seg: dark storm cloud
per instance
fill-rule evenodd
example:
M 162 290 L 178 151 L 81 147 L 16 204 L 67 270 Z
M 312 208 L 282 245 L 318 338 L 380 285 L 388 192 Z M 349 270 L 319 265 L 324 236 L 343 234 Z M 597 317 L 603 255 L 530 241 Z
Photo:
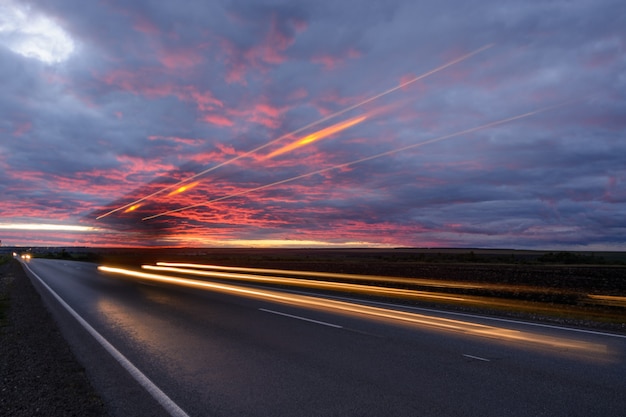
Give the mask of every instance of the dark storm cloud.
M 0 159 L 3 222 L 46 219 L 94 224 L 114 230 L 99 237 L 110 242 L 126 234 L 133 243 L 208 244 L 232 240 L 285 239 L 419 246 L 600 247 L 624 248 L 625 166 L 626 99 L 625 11 L 620 1 L 439 1 L 347 2 L 237 1 L 202 2 L 34 0 L 8 3 L 9 11 L 30 4 L 29 13 L 50 18 L 75 41 L 75 50 L 67 59 L 51 65 L 10 49 L 15 36 L 29 39 L 16 23 L 12 32 L 0 32 L 0 76 L 7 81 L 0 96 Z M 250 156 L 244 153 L 493 42 L 492 48 L 357 109 L 293 135 Z M 96 223 L 94 215 L 111 210 L 235 157 L 242 158 L 198 179 L 191 189 L 168 196 L 172 189 L 126 213 L 122 210 Z M 319 139 L 283 155 L 267 158 L 270 152 L 323 128 L 362 114 L 368 119 L 330 137 Z M 518 115 L 566 103 L 529 117 L 347 166 L 340 165 Z M 142 217 L 235 194 L 232 198 L 145 222 Z M 247 190 L 332 167 L 336 168 L 251 193 Z

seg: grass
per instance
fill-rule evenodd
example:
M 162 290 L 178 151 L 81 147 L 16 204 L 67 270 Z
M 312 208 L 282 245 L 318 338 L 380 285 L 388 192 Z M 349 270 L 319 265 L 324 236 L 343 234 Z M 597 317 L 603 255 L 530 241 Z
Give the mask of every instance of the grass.
M 8 297 L 4 294 L 0 294 L 0 328 L 5 327 L 7 324 L 7 312 L 9 308 L 10 303 Z
M 7 322 L 7 310 L 8 312 L 10 302 L 8 294 L 8 285 L 4 285 L 4 282 L 0 287 L 0 327 L 6 326 Z M 0 258 L 0 265 L 3 265 L 11 261 L 12 257 L 8 255 L 2 255 Z

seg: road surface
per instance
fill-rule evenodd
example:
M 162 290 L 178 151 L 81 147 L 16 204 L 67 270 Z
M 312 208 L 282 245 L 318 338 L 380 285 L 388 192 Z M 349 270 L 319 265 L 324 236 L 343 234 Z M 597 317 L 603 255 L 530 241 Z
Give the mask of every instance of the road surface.
M 310 302 L 312 294 L 299 291 L 290 302 L 275 296 L 263 296 L 263 290 L 253 290 L 256 295 L 248 296 L 244 290 L 215 290 L 210 287 L 186 286 L 142 280 L 99 271 L 96 264 L 56 260 L 32 259 L 22 263 L 45 300 L 93 382 L 114 415 L 265 416 L 623 416 L 626 408 L 626 337 L 609 334 L 387 305 L 364 305 L 363 310 L 354 311 L 362 302 L 344 299 L 318 308 Z M 242 283 L 232 283 L 226 287 L 244 288 Z

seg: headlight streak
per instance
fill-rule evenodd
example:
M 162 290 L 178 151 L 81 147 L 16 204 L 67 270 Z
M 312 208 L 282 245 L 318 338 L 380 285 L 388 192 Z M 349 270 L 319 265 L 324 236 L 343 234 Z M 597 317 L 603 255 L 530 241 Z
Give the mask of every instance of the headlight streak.
M 364 105 L 416 82 L 456 64 L 466 60 L 494 46 L 494 44 L 488 44 L 458 58 L 452 60 L 434 69 L 422 74 L 369 98 L 317 120 L 302 127 L 279 137 L 269 142 L 251 150 L 205 170 L 139 199 L 119 207 L 97 217 L 96 221 L 126 208 L 139 203 L 164 192 L 180 186 L 192 180 L 233 162 L 250 155 L 284 139 L 291 137 L 300 133 L 310 128 L 337 117 L 345 113 L 358 108 Z
M 188 269 L 160 266 L 142 265 L 143 269 L 162 271 L 217 278 L 274 284 L 289 285 L 301 287 L 328 290 L 339 290 L 371 295 L 392 296 L 407 298 L 422 298 L 441 299 L 455 301 L 464 301 L 465 299 L 461 297 L 423 291 L 380 287 L 356 284 L 323 281 L 305 280 L 301 279 L 259 275 L 241 274 L 225 272 L 205 271 L 194 269 Z
M 585 297 L 581 294 L 561 290 L 520 285 L 512 285 L 481 283 L 466 283 L 414 278 L 366 275 L 309 271 L 270 269 L 222 266 L 189 263 L 157 262 L 157 266 L 141 265 L 145 269 L 174 272 L 186 274 L 232 280 L 252 281 L 336 291 L 342 291 L 381 296 L 392 296 L 411 299 L 434 299 L 460 304 L 526 311 L 538 312 L 564 311 L 565 306 L 555 307 L 535 302 L 516 299 L 498 298 L 484 295 L 484 291 L 515 294 L 536 294 L 540 296 L 547 294 L 563 295 L 568 293 L 573 297 Z M 456 297 L 451 293 L 446 293 L 375 286 L 375 283 L 398 284 L 469 291 Z M 596 303 L 617 306 L 626 306 L 626 297 L 594 295 L 586 295 L 592 300 L 583 300 L 587 303 Z M 207 270 L 249 272 L 260 274 L 274 274 L 279 276 L 236 274 L 225 272 L 203 272 Z M 341 280 L 366 281 L 365 285 L 332 282 L 327 280 Z M 316 281 L 294 278 L 299 277 L 323 278 L 327 281 Z M 477 290 L 483 294 L 472 295 L 472 290 Z
M 224 266 L 188 263 L 156 262 L 156 266 L 163 266 L 185 268 L 210 269 L 228 271 L 247 272 L 271 274 L 308 277 L 314 277 L 332 279 L 338 279 L 361 280 L 370 282 L 374 282 L 417 285 L 424 286 L 442 288 L 469 289 L 486 289 L 501 290 L 508 289 L 519 290 L 522 286 L 512 286 L 488 284 L 481 284 L 454 282 L 443 282 L 438 280 L 434 280 L 419 278 L 412 278 L 385 276 L 322 272 L 314 271 L 288 270 Z M 524 290 L 533 291 L 532 287 L 524 288 Z
M 142 218 L 143 222 L 144 221 L 198 207 L 244 195 L 278 185 L 283 184 L 329 171 L 344 168 L 353 165 L 401 152 L 407 150 L 442 141 L 507 123 L 524 118 L 569 104 L 572 100 L 561 103 L 537 109 L 526 113 L 491 122 L 478 126 L 410 145 L 398 148 L 352 161 L 336 165 L 271 183 L 217 198 L 207 201 L 167 211 Z
M 626 307 L 626 297 L 620 296 L 603 295 L 593 294 L 588 294 L 586 295 L 596 303 L 619 307 Z
M 610 358 L 607 345 L 557 337 L 547 336 L 535 333 L 508 329 L 451 319 L 428 316 L 416 313 L 387 309 L 347 302 L 302 295 L 282 293 L 277 291 L 247 288 L 233 285 L 217 283 L 135 271 L 121 268 L 99 266 L 98 269 L 103 272 L 138 278 L 144 280 L 239 295 L 293 306 L 309 308 L 329 312 L 340 312 L 415 325 L 473 336 L 483 337 L 499 341 L 512 342 L 519 346 L 531 346 L 558 349 L 563 353 L 582 354 L 585 358 L 597 360 Z

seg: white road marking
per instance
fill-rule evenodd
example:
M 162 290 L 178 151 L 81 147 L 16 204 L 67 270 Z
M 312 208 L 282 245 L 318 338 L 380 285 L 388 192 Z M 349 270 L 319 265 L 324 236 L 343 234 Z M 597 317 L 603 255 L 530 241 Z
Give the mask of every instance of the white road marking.
M 310 322 L 336 328 L 343 328 L 343 326 L 338 325 L 326 322 L 315 320 L 299 316 L 289 314 L 272 310 L 264 309 L 265 308 L 261 308 L 258 310 L 270 313 L 284 316 L 292 318 Z
M 490 360 L 488 359 L 476 356 L 467 354 L 463 354 L 462 356 L 472 359 L 483 361 L 490 362 Z
M 73 309 L 25 263 L 22 263 L 28 270 L 54 297 L 85 329 L 89 333 L 93 336 L 108 353 L 112 355 L 133 378 L 173 417 L 189 417 L 189 415 L 184 411 L 174 402 L 146 376 L 136 367 L 119 351 L 99 333 Z

